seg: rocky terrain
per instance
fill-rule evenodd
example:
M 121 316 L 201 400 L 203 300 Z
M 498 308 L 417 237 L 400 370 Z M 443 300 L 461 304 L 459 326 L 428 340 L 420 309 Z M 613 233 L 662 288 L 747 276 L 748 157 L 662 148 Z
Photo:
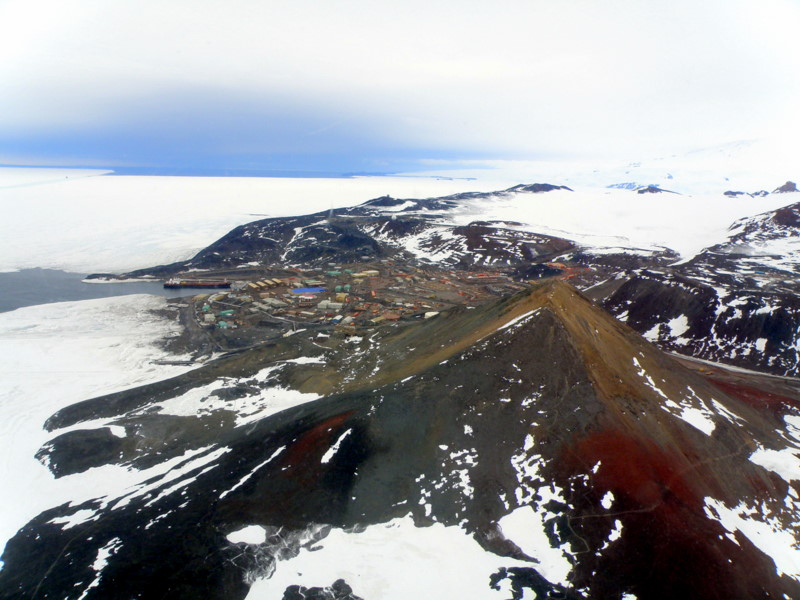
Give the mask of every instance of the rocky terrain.
M 496 199 L 517 194 L 533 194 L 570 188 L 548 184 L 533 184 L 493 193 L 469 193 L 431 199 L 396 199 L 388 196 L 374 199 L 360 205 L 298 217 L 265 219 L 238 227 L 188 261 L 135 271 L 127 275 L 134 277 L 153 275 L 163 277 L 191 269 L 212 269 L 233 268 L 254 263 L 258 264 L 308 267 L 324 265 L 331 261 L 343 263 L 399 256 L 411 260 L 422 260 L 448 266 L 476 266 L 540 261 L 572 249 L 575 245 L 567 240 L 525 231 L 519 223 L 477 221 L 461 226 L 450 223 L 450 215 L 461 210 L 464 202 Z
M 655 348 L 564 283 L 549 282 L 507 299 L 383 334 L 382 340 L 335 340 L 310 357 L 288 342 L 268 352 L 223 358 L 190 375 L 73 406 L 53 416 L 47 425 L 54 433 L 71 428 L 42 449 L 41 457 L 58 475 L 118 461 L 154 473 L 141 487 L 80 505 L 54 507 L 31 522 L 7 545 L 0 583 L 5 598 L 61 598 L 68 589 L 97 598 L 244 598 L 250 584 L 340 530 L 355 531 L 410 515 L 419 528 L 436 524 L 463 530 L 507 567 L 485 574 L 486 590 L 507 578 L 515 589 L 571 598 L 780 598 L 800 595 L 800 584 L 786 573 L 785 558 L 775 554 L 748 527 L 760 523 L 795 537 L 800 519 L 797 483 L 785 480 L 771 455 L 796 451 L 799 442 L 787 416 L 797 417 L 798 400 L 775 394 L 759 396 L 734 385 L 724 387 L 687 368 Z M 270 415 L 270 391 L 296 387 L 319 398 Z M 231 534 L 252 525 L 263 529 L 263 543 L 230 542 Z M 177 400 L 191 398 L 191 409 L 174 416 Z M 301 594 L 299 587 L 274 592 L 277 598 Z M 544 546 L 527 541 L 537 530 Z
M 619 274 L 592 292 L 607 310 L 662 347 L 692 356 L 782 375 L 797 375 L 800 358 L 800 327 L 797 272 L 800 261 L 797 246 L 800 235 L 800 204 L 791 204 L 785 207 L 732 223 L 728 240 L 706 249 L 689 261 L 668 267 L 631 270 Z

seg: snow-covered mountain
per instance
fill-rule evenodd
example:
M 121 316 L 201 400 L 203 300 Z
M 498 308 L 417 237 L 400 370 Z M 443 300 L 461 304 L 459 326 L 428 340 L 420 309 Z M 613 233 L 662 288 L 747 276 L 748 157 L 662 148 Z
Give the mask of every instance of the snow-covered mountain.
M 594 298 L 602 298 L 603 307 L 664 348 L 692 356 L 778 374 L 796 376 L 800 365 L 800 312 L 798 274 L 800 263 L 800 204 L 790 204 L 781 208 L 738 220 L 731 225 L 726 239 L 704 250 L 688 261 L 666 268 L 654 268 L 621 273 L 593 291 Z
M 444 265 L 506 265 L 524 263 L 556 255 L 576 247 L 574 243 L 557 237 L 531 232 L 521 223 L 510 221 L 472 221 L 459 218 L 469 206 L 495 202 L 564 188 L 547 184 L 535 184 L 492 193 L 470 193 L 430 199 L 395 199 L 388 196 L 374 199 L 360 205 L 298 217 L 264 219 L 238 227 L 188 261 L 131 272 L 131 276 L 150 275 L 168 275 L 182 270 L 233 268 L 254 264 L 281 264 L 285 266 L 319 266 L 333 260 L 339 262 L 354 262 L 403 254 L 411 258 Z
M 710 252 L 732 255 L 733 259 L 757 267 L 792 274 L 796 273 L 800 260 L 800 203 L 793 203 L 771 211 L 737 220 L 730 228 L 730 235 L 726 241 L 709 249 Z M 796 199 L 792 193 L 789 199 Z M 800 193 L 796 198 L 800 200 Z

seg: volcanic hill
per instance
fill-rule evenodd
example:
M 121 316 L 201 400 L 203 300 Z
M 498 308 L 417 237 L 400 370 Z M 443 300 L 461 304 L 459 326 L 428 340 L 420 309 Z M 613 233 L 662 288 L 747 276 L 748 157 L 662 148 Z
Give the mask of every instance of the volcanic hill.
M 776 395 L 768 402 L 735 386 L 724 388 L 663 353 L 564 282 L 550 281 L 514 296 L 472 309 L 462 309 L 358 342 L 319 347 L 312 362 L 290 344 L 304 344 L 301 333 L 262 353 L 223 357 L 196 374 L 85 402 L 54 415 L 48 425 L 62 440 L 41 449 L 44 462 L 83 470 L 90 434 L 116 425 L 126 431 L 118 446 L 99 453 L 104 462 L 142 469 L 149 476 L 137 486 L 80 504 L 56 506 L 30 522 L 7 545 L 0 574 L 0 598 L 245 598 L 251 585 L 258 598 L 292 598 L 316 585 L 318 597 L 390 598 L 402 585 L 394 574 L 407 555 L 386 555 L 382 569 L 363 573 L 346 552 L 335 555 L 323 576 L 298 565 L 336 539 L 357 540 L 382 526 L 410 519 L 416 527 L 392 529 L 394 536 L 414 536 L 416 531 L 461 532 L 488 557 L 485 568 L 439 572 L 430 597 L 464 596 L 460 583 L 471 576 L 482 582 L 466 596 L 477 598 L 521 597 L 528 587 L 538 598 L 656 599 L 800 598 L 795 548 L 771 542 L 771 537 L 796 540 L 800 523 L 800 483 L 783 479 L 776 456 L 798 451 L 798 400 Z M 325 391 L 325 396 L 264 417 L 246 412 L 280 386 Z M 203 397 L 214 378 L 230 382 L 218 403 L 178 418 L 160 411 L 173 400 Z M 259 530 L 257 540 L 237 541 L 237 532 Z M 174 436 L 168 453 L 156 443 L 167 432 Z M 276 360 L 289 369 L 275 380 Z

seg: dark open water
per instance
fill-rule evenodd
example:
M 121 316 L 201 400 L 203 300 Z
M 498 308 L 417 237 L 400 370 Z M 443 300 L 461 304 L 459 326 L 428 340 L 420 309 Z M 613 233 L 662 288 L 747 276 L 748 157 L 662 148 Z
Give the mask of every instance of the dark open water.
M 167 297 L 191 296 L 193 291 L 169 289 L 163 289 L 163 282 L 95 283 L 83 283 L 86 274 L 71 273 L 58 270 L 36 268 L 7 273 L 0 273 L 0 312 L 6 312 L 22 307 L 57 302 L 81 300 L 143 293 Z

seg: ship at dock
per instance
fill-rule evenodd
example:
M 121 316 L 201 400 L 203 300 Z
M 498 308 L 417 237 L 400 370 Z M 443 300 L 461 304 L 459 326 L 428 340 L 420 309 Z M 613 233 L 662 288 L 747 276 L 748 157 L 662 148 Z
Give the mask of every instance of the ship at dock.
M 176 289 L 185 288 L 230 288 L 232 284 L 227 280 L 205 280 L 183 279 L 177 279 L 173 278 L 164 282 L 164 288 Z

